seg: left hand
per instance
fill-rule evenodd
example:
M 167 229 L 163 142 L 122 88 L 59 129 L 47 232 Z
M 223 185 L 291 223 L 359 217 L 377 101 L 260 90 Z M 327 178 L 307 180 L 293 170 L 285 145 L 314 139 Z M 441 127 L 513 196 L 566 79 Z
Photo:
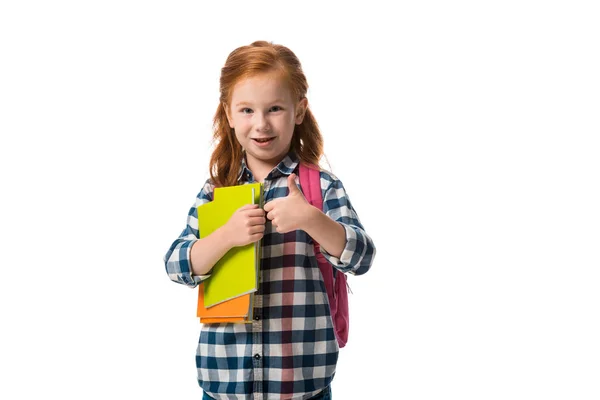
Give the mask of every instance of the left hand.
M 263 208 L 266 213 L 266 218 L 270 220 L 278 233 L 285 233 L 303 228 L 309 215 L 311 206 L 307 201 L 298 187 L 295 182 L 296 174 L 290 174 L 287 181 L 289 190 L 289 194 L 285 197 L 275 199 L 265 204 Z

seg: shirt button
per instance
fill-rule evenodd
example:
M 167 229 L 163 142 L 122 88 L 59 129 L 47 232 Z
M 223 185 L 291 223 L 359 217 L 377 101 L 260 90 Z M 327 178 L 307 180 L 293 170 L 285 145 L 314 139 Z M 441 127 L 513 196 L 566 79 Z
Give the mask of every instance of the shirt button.
M 260 353 L 259 355 L 258 353 L 254 355 L 254 357 L 257 361 L 258 360 L 261 358 Z
M 261 319 L 260 318 L 258 315 L 253 318 L 257 321 Z

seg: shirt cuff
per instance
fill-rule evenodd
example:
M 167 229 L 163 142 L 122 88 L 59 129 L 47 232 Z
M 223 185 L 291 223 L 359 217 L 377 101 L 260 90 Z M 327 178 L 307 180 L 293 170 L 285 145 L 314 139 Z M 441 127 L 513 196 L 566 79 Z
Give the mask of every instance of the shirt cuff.
M 197 241 L 198 240 L 194 240 L 188 247 L 187 252 L 187 256 L 188 264 L 190 267 L 190 275 L 194 283 L 194 287 L 195 287 L 203 281 L 211 276 L 211 274 L 201 275 L 193 275 L 191 269 L 191 249 L 193 245 L 193 243 Z
M 206 275 L 193 275 L 192 278 L 194 281 L 195 285 L 201 284 L 200 283 L 204 280 L 205 280 L 211 276 L 210 274 Z
M 343 223 L 335 221 L 343 227 L 345 231 L 346 243 L 344 248 L 339 258 L 332 255 L 326 251 L 323 247 L 319 246 L 321 252 L 326 259 L 335 267 L 343 272 L 352 272 L 350 265 L 352 258 L 354 254 L 354 250 L 356 241 L 356 234 L 354 230 L 350 227 Z

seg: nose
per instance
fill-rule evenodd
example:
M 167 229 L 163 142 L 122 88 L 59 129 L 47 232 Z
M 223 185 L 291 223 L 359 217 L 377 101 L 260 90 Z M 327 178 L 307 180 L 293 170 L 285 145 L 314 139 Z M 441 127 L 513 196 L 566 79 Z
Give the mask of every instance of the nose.
M 268 119 L 264 114 L 260 112 L 256 112 L 254 115 L 255 119 L 255 127 L 257 131 L 266 132 L 270 130 L 270 125 Z

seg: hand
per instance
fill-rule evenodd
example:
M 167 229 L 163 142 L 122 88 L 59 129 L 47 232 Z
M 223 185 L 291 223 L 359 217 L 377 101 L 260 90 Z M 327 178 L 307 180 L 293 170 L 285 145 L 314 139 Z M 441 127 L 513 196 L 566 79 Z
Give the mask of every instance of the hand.
M 306 200 L 302 193 L 295 183 L 295 174 L 290 174 L 287 181 L 289 190 L 289 194 L 285 197 L 276 199 L 269 202 L 264 206 L 264 211 L 267 212 L 266 217 L 271 221 L 277 232 L 284 233 L 303 228 L 308 216 L 311 206 Z
M 233 213 L 229 220 L 223 227 L 224 231 L 224 235 L 233 247 L 242 246 L 255 242 L 261 239 L 264 235 L 266 219 L 264 210 L 260 208 L 257 204 L 248 204 L 241 207 Z

